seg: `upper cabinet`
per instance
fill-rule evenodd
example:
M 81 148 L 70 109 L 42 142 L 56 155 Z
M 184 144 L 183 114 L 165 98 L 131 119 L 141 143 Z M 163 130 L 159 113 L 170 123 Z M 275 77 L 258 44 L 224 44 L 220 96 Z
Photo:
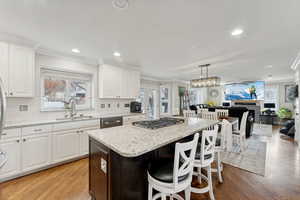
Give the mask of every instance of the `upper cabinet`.
M 7 43 L 0 42 L 0 73 L 0 77 L 4 85 L 4 88 L 6 92 L 7 95 L 8 93 L 8 86 L 9 74 L 8 67 L 9 62 L 8 59 L 8 55 L 9 47 Z
M 122 68 L 109 65 L 103 65 L 99 67 L 99 98 L 119 98 L 134 99 L 138 97 L 139 96 L 140 84 L 140 72 L 135 70 L 124 69 Z
M 9 97 L 34 97 L 34 88 L 35 66 L 35 55 L 34 50 L 29 48 L 10 44 L 5 43 L 1 42 L 0 45 L 0 65 L 1 63 L 0 76 L 4 83 L 6 90 L 6 95 Z

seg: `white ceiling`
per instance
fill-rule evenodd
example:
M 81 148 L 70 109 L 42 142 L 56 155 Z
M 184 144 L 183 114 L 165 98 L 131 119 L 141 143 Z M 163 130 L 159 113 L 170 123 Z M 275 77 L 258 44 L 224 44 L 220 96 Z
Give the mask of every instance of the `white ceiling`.
M 126 10 L 118 10 L 112 7 L 111 0 L 0 0 L 0 32 L 18 35 L 37 42 L 41 47 L 65 53 L 71 53 L 71 48 L 79 48 L 81 51 L 80 55 L 90 59 L 110 61 L 114 60 L 112 53 L 117 50 L 122 54 L 122 62 L 132 65 L 140 66 L 144 75 L 165 79 L 183 79 L 188 80 L 199 76 L 198 64 L 211 63 L 210 74 L 220 76 L 224 81 L 265 80 L 269 74 L 273 74 L 273 79 L 283 79 L 293 77 L 293 71 L 289 68 L 300 49 L 300 0 L 294 0 L 187 0 L 129 0 L 131 6 Z M 237 27 L 244 29 L 245 34 L 238 38 L 231 37 L 230 32 Z M 264 67 L 268 65 L 273 65 L 271 69 Z

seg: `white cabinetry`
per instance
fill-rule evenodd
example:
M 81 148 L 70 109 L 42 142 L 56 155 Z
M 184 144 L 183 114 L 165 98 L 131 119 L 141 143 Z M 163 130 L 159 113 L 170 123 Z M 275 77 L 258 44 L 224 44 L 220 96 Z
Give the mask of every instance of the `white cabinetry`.
M 58 162 L 73 158 L 79 155 L 79 132 L 75 130 L 69 130 L 71 131 L 66 131 L 62 132 L 54 133 L 53 138 L 53 160 L 54 162 Z
M 89 139 L 88 135 L 87 130 L 81 130 L 80 133 L 80 155 L 85 155 L 89 153 Z
M 0 42 L 0 78 L 2 79 L 6 92 L 6 96 L 8 93 L 8 82 L 9 78 L 8 63 L 8 44 L 6 43 Z
M 20 163 L 20 148 L 21 146 L 19 138 L 14 140 L 12 140 L 4 141 L 0 143 L 0 147 L 3 151 L 7 153 L 8 159 L 7 163 L 5 164 L 3 168 L 0 169 L 0 178 L 11 176 L 15 174 L 20 173 L 21 168 Z
M 99 98 L 124 98 L 131 99 L 135 98 L 139 95 L 140 83 L 140 72 L 139 72 L 135 70 L 124 69 L 122 68 L 109 65 L 103 65 L 99 67 Z
M 0 76 L 3 80 L 6 89 L 7 97 L 34 97 L 34 90 L 35 68 L 35 55 L 34 50 L 29 48 L 0 42 L 0 63 L 1 67 L 0 72 Z
M 30 48 L 13 45 L 10 45 L 9 50 L 9 96 L 18 97 L 33 97 L 34 95 L 34 69 L 35 71 L 34 62 L 34 51 Z
M 29 171 L 40 167 L 49 164 L 50 160 L 49 152 L 50 148 L 49 144 L 50 144 L 49 136 L 47 134 L 45 135 L 39 136 L 35 136 L 27 137 L 22 139 L 22 170 L 25 171 Z

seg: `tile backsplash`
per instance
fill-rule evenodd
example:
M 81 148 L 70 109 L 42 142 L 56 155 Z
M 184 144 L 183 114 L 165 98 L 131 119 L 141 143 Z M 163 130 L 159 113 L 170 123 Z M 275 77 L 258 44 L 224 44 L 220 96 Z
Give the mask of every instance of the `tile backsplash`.
M 45 120 L 52 120 L 58 118 L 64 117 L 64 111 L 50 112 L 41 112 L 40 105 L 40 98 L 36 97 L 37 98 L 7 98 L 7 115 L 6 122 L 20 122 L 24 121 Z M 95 105 L 93 110 L 78 111 L 78 113 L 89 114 L 101 115 L 112 114 L 126 114 L 130 112 L 130 107 L 126 106 L 133 100 L 127 99 L 102 99 L 94 98 Z

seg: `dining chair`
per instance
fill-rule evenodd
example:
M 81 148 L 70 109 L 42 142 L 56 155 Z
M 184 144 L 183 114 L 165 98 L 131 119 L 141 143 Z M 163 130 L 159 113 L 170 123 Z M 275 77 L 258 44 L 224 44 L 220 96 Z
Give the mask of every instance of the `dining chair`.
M 201 114 L 200 118 L 212 120 L 218 120 L 218 117 L 216 112 L 203 111 Z
M 229 111 L 224 109 L 216 109 L 215 111 L 217 114 L 218 118 L 227 117 L 229 116 Z
M 240 152 L 244 151 L 245 150 L 246 140 L 246 125 L 249 112 L 249 111 L 245 112 L 244 111 L 242 118 L 240 126 L 240 129 L 239 130 L 235 130 L 232 132 L 234 140 L 238 143 L 239 143 L 240 147 Z

